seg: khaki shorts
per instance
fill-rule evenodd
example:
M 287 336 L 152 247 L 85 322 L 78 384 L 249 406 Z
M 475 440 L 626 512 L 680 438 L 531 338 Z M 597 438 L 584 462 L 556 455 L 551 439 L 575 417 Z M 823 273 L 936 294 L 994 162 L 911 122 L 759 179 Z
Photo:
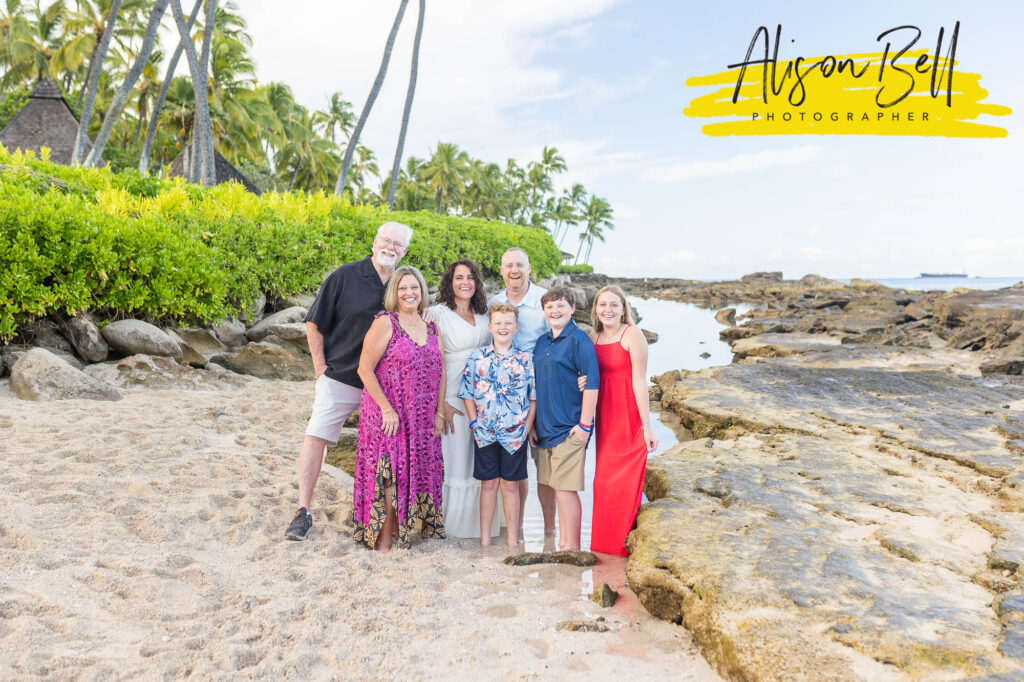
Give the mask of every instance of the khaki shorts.
M 584 482 L 584 472 L 586 445 L 579 442 L 571 433 L 564 441 L 552 448 L 536 448 L 536 460 L 539 484 L 548 485 L 556 490 L 573 491 L 581 491 L 585 489 Z

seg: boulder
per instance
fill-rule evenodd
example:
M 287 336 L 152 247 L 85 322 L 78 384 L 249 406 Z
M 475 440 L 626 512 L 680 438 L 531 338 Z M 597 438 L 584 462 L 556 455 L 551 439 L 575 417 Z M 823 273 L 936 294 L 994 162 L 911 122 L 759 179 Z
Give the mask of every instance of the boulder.
M 358 440 L 358 428 L 346 426 L 342 428 L 338 441 L 335 445 L 327 447 L 325 458 L 326 463 L 342 469 L 350 475 L 354 475 L 356 461 Z
M 644 334 L 645 338 L 650 345 L 657 342 L 659 338 L 658 334 L 654 332 L 645 329 L 641 329 L 642 333 Z
M 7 368 L 7 364 L 3 358 L 2 351 L 0 351 L 0 378 L 6 375 Z
M 33 348 L 33 346 L 21 344 L 16 344 L 3 347 L 0 351 L 0 355 L 8 368 L 12 368 L 16 363 L 25 353 Z M 50 347 L 45 349 L 62 359 L 77 369 L 82 369 L 85 365 L 73 352 Z
M 267 297 L 261 291 L 255 301 L 242 312 L 241 321 L 247 326 L 251 326 L 257 323 L 263 319 L 265 310 L 267 303 Z
M 62 326 L 63 332 L 79 356 L 88 362 L 92 363 L 103 362 L 108 357 L 109 347 L 103 336 L 100 329 L 92 315 L 85 313 L 81 313 L 64 322 Z
M 238 347 L 248 343 L 245 326 L 241 321 L 233 318 L 227 318 L 210 327 L 210 329 L 219 341 L 228 347 Z
M 113 321 L 102 328 L 102 334 L 105 340 L 116 350 L 125 355 L 145 354 L 170 357 L 180 361 L 182 352 L 178 344 L 162 330 L 151 324 L 136 319 Z
M 718 311 L 715 315 L 715 320 L 721 324 L 729 326 L 734 326 L 736 323 L 736 308 L 727 308 Z
M 236 355 L 226 361 L 226 366 L 233 371 L 266 379 L 280 379 L 293 381 L 314 380 L 314 369 L 309 356 L 276 337 L 264 337 L 263 341 L 250 342 Z
M 278 337 L 303 352 L 309 354 L 309 350 L 307 332 L 306 326 L 304 322 L 295 322 L 297 323 L 279 324 L 273 325 L 271 329 L 273 335 Z
M 261 321 L 247 331 L 245 336 L 251 341 L 260 341 L 272 334 L 272 327 L 276 325 L 303 322 L 307 313 L 307 309 L 299 306 L 294 306 L 267 316 Z
M 109 385 L 124 389 L 144 388 L 158 390 L 186 389 L 193 390 L 214 390 L 240 386 L 245 383 L 246 379 L 230 372 L 212 373 L 186 366 L 167 356 L 151 356 L 138 354 L 115 361 L 91 365 L 84 370 L 86 374 Z
M 210 329 L 191 327 L 185 328 L 180 327 L 172 329 L 176 336 L 187 344 L 206 359 L 212 356 L 226 351 L 227 347 L 218 337 L 214 331 Z M 244 333 L 242 337 L 244 340 Z
M 207 362 L 206 358 L 201 354 L 173 330 L 169 329 L 165 331 L 178 345 L 182 352 L 181 363 L 193 367 L 202 368 L 206 366 Z
M 1002 357 L 982 362 L 979 368 L 982 376 L 997 375 L 1021 375 L 1024 370 L 1024 357 L 1011 358 L 1007 357 Z
M 59 352 L 64 355 L 73 354 L 74 350 L 73 346 L 61 332 L 58 323 L 48 319 L 42 319 L 30 324 L 22 333 L 22 337 L 27 341 L 27 345 L 34 347 L 40 347 Z
M 780 271 L 774 271 L 772 272 L 756 272 L 743 275 L 740 279 L 740 281 L 745 283 L 762 282 L 783 282 L 783 273 Z
M 112 401 L 121 400 L 122 394 L 112 386 L 87 375 L 58 356 L 43 348 L 33 348 L 24 353 L 13 366 L 11 370 L 10 386 L 15 395 L 24 400 L 43 401 L 74 399 L 107 400 Z
M 304 294 L 297 294 L 295 295 L 286 297 L 281 301 L 282 309 L 290 307 L 302 307 L 307 309 L 311 308 L 316 299 L 316 295 Z M 488 289 L 488 291 L 492 291 L 492 289 Z

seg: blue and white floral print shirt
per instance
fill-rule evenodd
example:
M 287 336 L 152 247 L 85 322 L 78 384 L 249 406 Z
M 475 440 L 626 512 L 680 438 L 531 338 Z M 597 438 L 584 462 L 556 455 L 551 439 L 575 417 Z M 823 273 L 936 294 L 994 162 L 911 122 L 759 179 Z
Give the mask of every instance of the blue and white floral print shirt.
M 478 446 L 483 447 L 498 441 L 508 453 L 515 453 L 526 441 L 527 435 L 525 425 L 530 407 L 530 401 L 535 399 L 535 378 L 533 362 L 529 353 L 520 350 L 514 344 L 504 356 L 497 355 L 492 344 L 472 352 L 467 361 L 458 393 L 459 397 L 473 400 L 476 404 L 477 418 L 474 434 Z

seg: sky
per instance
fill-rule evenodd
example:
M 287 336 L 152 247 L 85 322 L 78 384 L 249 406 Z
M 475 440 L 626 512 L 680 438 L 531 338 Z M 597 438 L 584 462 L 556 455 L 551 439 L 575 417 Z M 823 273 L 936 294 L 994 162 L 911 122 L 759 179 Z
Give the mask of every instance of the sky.
M 454 142 L 476 158 L 498 162 L 536 160 L 545 144 L 558 147 L 570 169 L 556 181 L 560 188 L 578 181 L 613 205 L 615 228 L 593 248 L 591 262 L 598 271 L 617 276 L 664 276 L 706 279 L 730 278 L 758 270 L 782 270 L 787 278 L 813 273 L 831 277 L 912 277 L 923 271 L 963 272 L 983 276 L 1024 276 L 1024 84 L 1016 51 L 1024 24 L 1024 2 L 865 1 L 856 3 L 758 2 L 709 3 L 692 0 L 519 0 L 513 3 L 472 0 L 430 0 L 427 4 L 417 88 L 404 156 L 428 157 L 438 141 Z M 981 119 L 1010 131 L 1005 139 L 858 136 L 704 136 L 703 121 L 682 115 L 689 101 L 709 90 L 684 86 L 687 78 L 719 72 L 743 58 L 757 26 L 784 26 L 780 59 L 880 51 L 879 32 L 909 23 L 923 29 L 922 45 L 933 47 L 940 26 L 948 32 L 961 21 L 957 55 L 962 70 L 981 74 L 988 102 L 1012 107 L 1013 115 Z M 258 80 L 288 82 L 300 104 L 324 109 L 332 92 L 340 92 L 360 112 L 375 75 L 399 1 L 303 0 L 289 3 L 284 17 L 279 0 L 245 0 L 239 3 L 252 33 Z M 408 80 L 418 2 L 410 0 L 385 82 L 362 137 L 386 169 L 393 159 Z M 575 253 L 578 240 L 573 232 L 561 246 Z

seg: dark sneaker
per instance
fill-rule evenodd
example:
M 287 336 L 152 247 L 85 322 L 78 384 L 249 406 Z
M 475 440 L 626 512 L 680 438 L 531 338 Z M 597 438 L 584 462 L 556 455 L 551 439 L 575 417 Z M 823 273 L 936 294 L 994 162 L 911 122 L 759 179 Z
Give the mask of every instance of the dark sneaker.
M 299 509 L 295 517 L 290 524 L 285 534 L 287 539 L 301 541 L 306 539 L 308 533 L 312 528 L 312 517 L 305 507 Z

